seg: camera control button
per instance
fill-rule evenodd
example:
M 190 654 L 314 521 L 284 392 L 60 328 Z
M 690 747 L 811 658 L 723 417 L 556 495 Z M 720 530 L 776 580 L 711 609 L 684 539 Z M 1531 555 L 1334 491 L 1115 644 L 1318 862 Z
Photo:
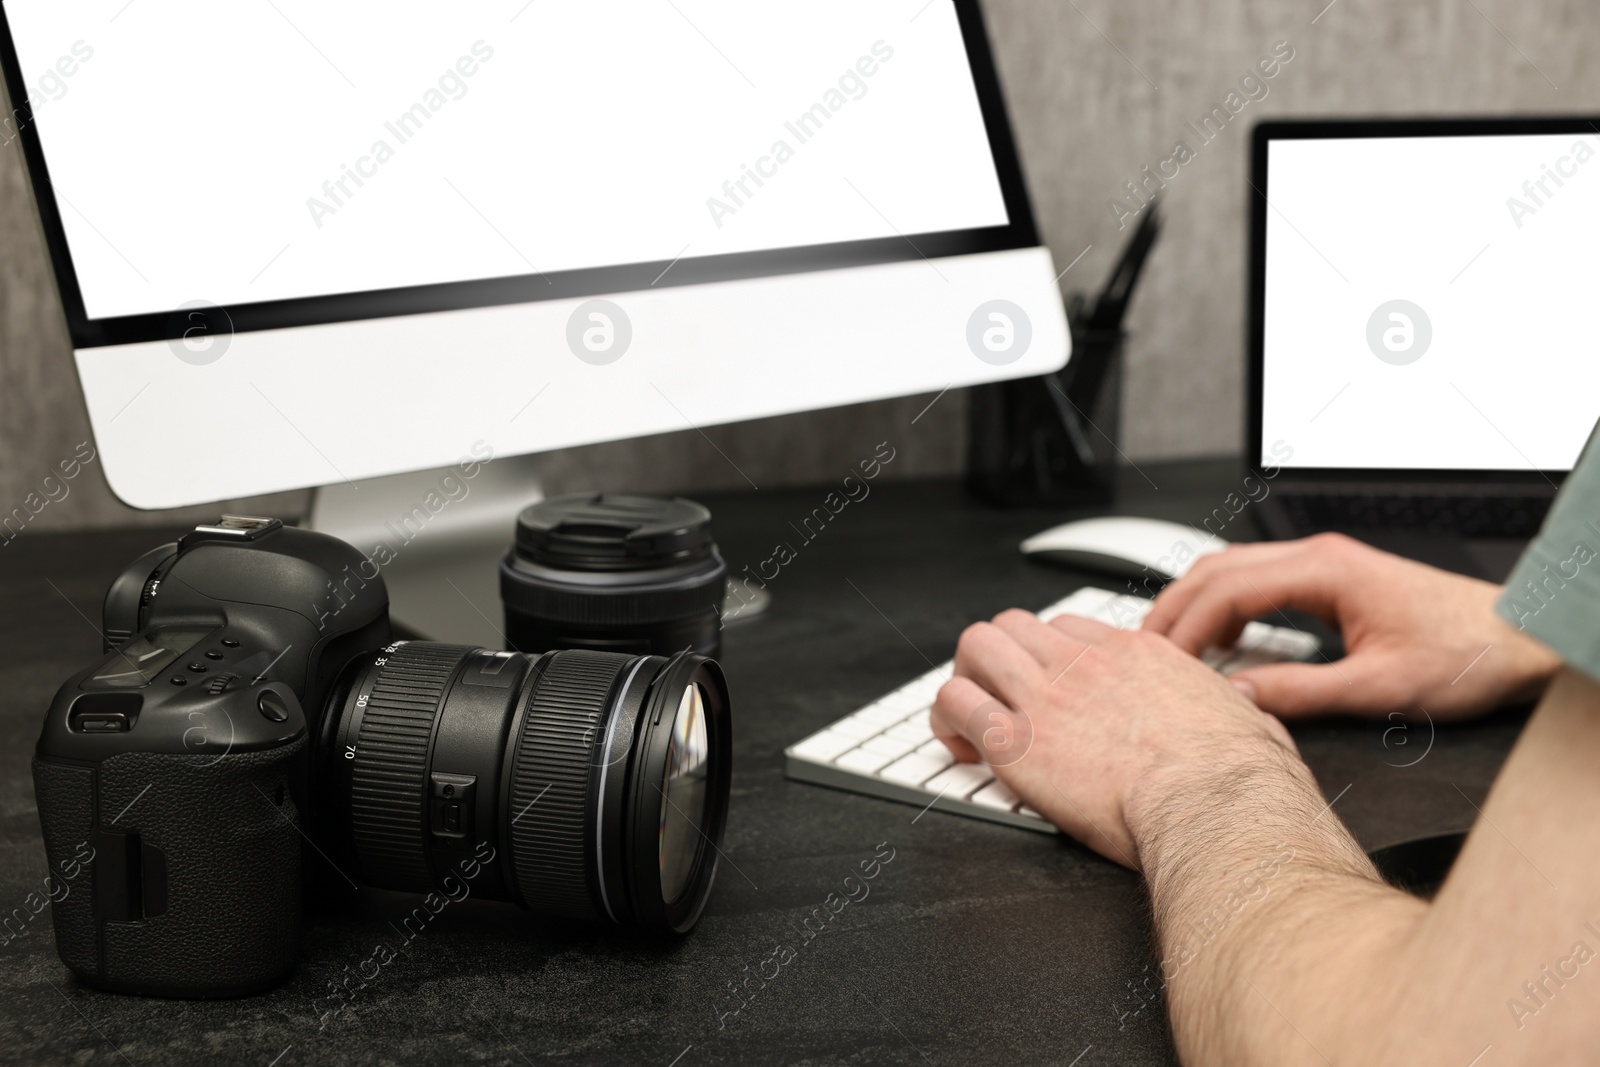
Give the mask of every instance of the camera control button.
M 224 658 L 224 654 L 217 650 L 208 650 L 205 654 L 205 658 L 212 660 L 220 660 Z
M 188 664 L 188 671 L 195 673 L 204 673 L 208 670 L 206 664 L 196 661 Z
M 225 647 L 230 648 L 236 648 L 240 646 L 240 642 L 238 640 L 230 638 L 223 638 L 220 643 Z
M 258 699 L 258 709 L 263 716 L 270 721 L 280 723 L 287 721 L 290 717 L 287 705 L 280 695 L 270 690 L 262 693 Z
M 170 683 L 176 686 L 182 686 L 187 684 L 187 678 L 178 674 L 170 679 Z

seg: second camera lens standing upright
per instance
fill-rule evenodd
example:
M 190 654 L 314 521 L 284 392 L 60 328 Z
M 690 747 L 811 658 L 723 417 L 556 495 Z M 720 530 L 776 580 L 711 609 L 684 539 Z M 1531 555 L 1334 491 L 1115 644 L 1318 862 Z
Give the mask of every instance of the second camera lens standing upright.
M 512 650 L 528 653 L 577 648 L 645 655 L 669 655 L 686 650 L 714 658 L 720 646 L 719 614 L 725 594 L 727 567 L 712 537 L 710 511 L 692 500 L 586 493 L 553 498 L 528 507 L 519 516 L 514 547 L 500 565 L 508 645 Z

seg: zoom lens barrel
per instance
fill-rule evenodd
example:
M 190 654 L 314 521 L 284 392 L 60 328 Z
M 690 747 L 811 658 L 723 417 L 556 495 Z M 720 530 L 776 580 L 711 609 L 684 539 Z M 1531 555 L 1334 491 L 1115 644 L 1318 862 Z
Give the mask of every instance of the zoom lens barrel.
M 368 684 L 359 700 L 354 743 L 345 750 L 348 767 L 348 814 L 362 873 L 373 884 L 420 893 L 432 888 L 433 881 L 425 851 L 418 846 L 425 838 L 425 805 L 420 802 L 427 792 L 429 759 L 437 716 L 453 678 L 456 664 L 473 650 L 462 646 L 416 644 L 399 645 L 385 655 L 375 658 Z
M 727 807 L 731 729 L 726 683 L 715 662 L 687 651 L 670 658 L 575 650 L 533 656 L 427 642 L 401 642 L 356 659 L 330 698 L 318 761 L 319 806 L 331 849 L 360 879 L 383 889 L 460 893 L 451 880 L 469 879 L 473 895 L 512 901 L 540 913 L 685 933 L 698 920 L 713 882 Z

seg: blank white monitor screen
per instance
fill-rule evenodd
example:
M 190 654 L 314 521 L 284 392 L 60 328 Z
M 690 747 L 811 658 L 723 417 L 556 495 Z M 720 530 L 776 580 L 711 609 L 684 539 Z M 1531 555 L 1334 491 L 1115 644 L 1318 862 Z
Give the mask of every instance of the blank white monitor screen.
M 1268 142 L 1261 460 L 1299 468 L 1467 471 L 1569 471 L 1600 415 L 1600 342 L 1592 309 L 1600 277 L 1594 241 L 1600 230 L 1600 134 L 1566 134 L 1279 139 Z M 1293 452 L 1286 462 L 1271 449 L 1279 441 Z
M 197 298 L 223 306 L 1002 226 L 1008 215 L 954 6 L 937 2 L 911 20 L 915 5 L 823 0 L 802 7 L 679 0 L 608 0 L 604 3 L 491 2 L 463 4 L 363 3 L 76 0 L 8 0 L 5 4 L 89 319 L 164 312 Z

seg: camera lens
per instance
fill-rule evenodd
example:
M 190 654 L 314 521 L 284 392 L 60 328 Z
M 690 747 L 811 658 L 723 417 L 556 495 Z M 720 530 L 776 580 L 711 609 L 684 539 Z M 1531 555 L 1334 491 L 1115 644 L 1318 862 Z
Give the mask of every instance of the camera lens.
M 668 654 L 687 647 L 708 657 L 717 655 L 720 633 L 718 614 L 725 598 L 727 567 L 711 535 L 711 512 L 692 500 L 591 493 L 556 497 L 528 507 L 519 515 L 514 546 L 499 566 L 509 649 L 530 653 L 567 647 L 640 654 Z
M 717 664 L 689 651 L 667 658 L 570 649 L 536 656 L 427 642 L 400 642 L 355 660 L 330 696 L 317 756 L 318 825 L 333 862 L 353 877 L 379 888 L 504 900 L 553 916 L 604 920 L 662 931 L 686 932 L 699 918 L 714 878 L 727 808 L 731 732 L 728 693 Z

